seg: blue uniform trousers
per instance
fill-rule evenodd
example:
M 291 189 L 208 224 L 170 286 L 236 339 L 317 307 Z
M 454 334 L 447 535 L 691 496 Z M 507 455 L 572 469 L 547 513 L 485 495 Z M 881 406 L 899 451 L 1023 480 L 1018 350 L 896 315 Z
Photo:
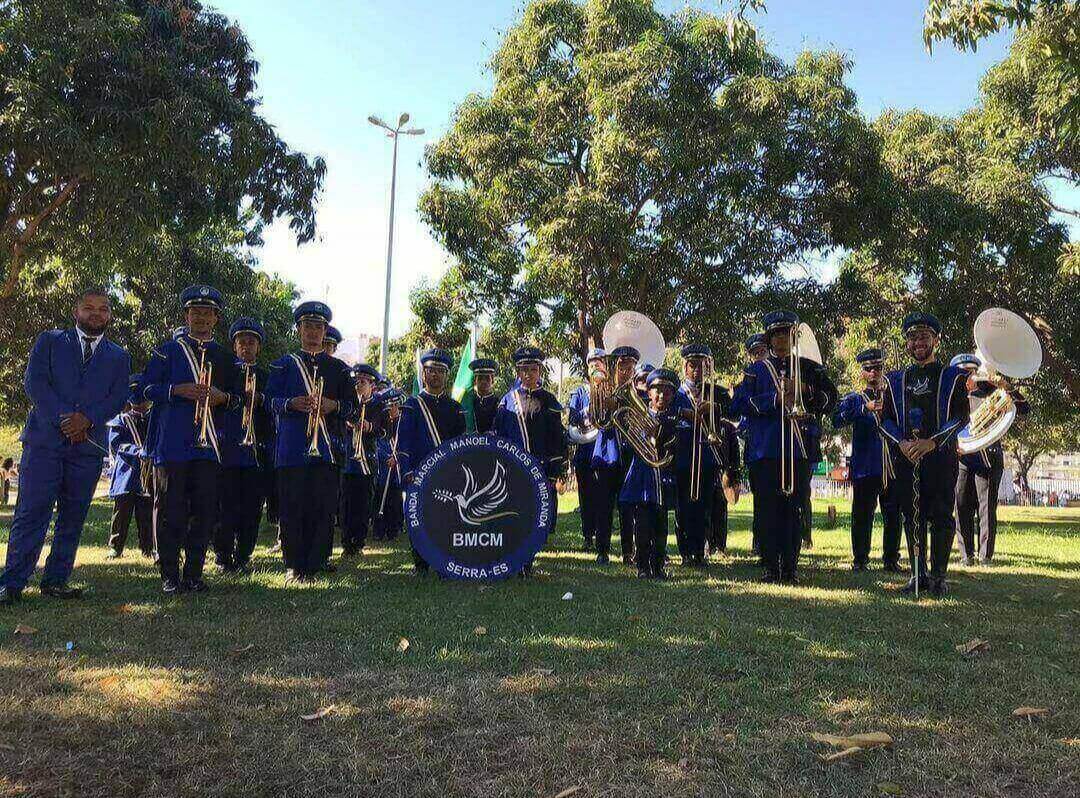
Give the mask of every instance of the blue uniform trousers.
M 102 470 L 102 457 L 78 452 L 75 447 L 64 445 L 60 449 L 30 445 L 23 451 L 19 472 L 20 489 L 10 531 L 5 569 L 0 579 L 10 589 L 18 591 L 24 589 L 37 564 L 55 508 L 56 522 L 51 550 L 45 564 L 41 583 L 59 585 L 66 583 L 72 571 L 81 534 L 93 494 Z

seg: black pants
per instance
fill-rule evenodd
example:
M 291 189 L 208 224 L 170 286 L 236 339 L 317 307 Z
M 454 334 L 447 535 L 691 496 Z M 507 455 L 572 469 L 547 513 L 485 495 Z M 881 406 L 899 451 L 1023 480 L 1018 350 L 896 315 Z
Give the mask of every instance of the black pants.
M 139 549 L 142 553 L 149 556 L 153 554 L 154 545 L 153 538 L 153 501 L 150 496 L 132 493 L 128 493 L 115 497 L 108 546 L 121 554 L 126 543 L 132 516 L 135 516 Z
M 639 573 L 655 575 L 663 571 L 666 558 L 668 531 L 668 509 L 651 504 L 634 503 L 620 505 L 623 520 L 628 523 L 636 544 L 636 562 Z
M 277 476 L 283 559 L 287 568 L 300 575 L 314 575 L 325 563 L 330 544 L 331 520 L 337 499 L 338 473 L 333 465 L 321 462 L 302 466 L 283 467 L 276 470 Z
M 929 534 L 930 577 L 945 578 L 955 530 L 953 514 L 958 465 L 955 451 L 939 449 L 924 457 L 918 467 L 920 496 L 917 526 L 914 502 L 914 469 L 903 455 L 896 458 L 896 481 L 912 573 L 918 567 L 921 578 L 927 574 L 927 539 Z M 916 539 L 919 544 L 919 555 L 915 555 Z
M 710 516 L 709 535 L 709 545 L 710 553 L 726 552 L 729 526 L 727 498 L 720 477 L 716 477 L 712 491 L 712 504 Z
M 201 580 L 207 548 L 217 515 L 221 465 L 213 460 L 196 460 L 155 466 L 154 525 L 159 568 L 163 579 L 180 580 L 180 554 L 184 555 L 182 579 L 186 581 Z
M 363 550 L 371 522 L 376 475 L 352 474 L 344 474 L 343 499 L 344 518 L 343 525 L 343 547 L 347 552 Z
M 378 492 L 374 495 L 373 506 L 373 537 L 377 540 L 394 540 L 402 532 L 404 520 L 402 491 L 396 478 L 391 477 L 389 487 L 385 484 L 385 476 L 383 481 L 377 483 Z M 383 501 L 383 492 L 385 488 L 385 501 Z
M 779 460 L 767 459 L 749 463 L 755 486 L 755 518 L 760 514 L 759 546 L 766 570 L 772 576 L 791 577 L 796 574 L 798 556 L 803 525 L 802 516 L 805 504 L 805 492 L 809 486 L 809 464 L 804 460 L 797 460 L 795 464 L 795 489 L 790 496 L 780 492 L 780 473 Z
M 272 524 L 277 524 L 279 520 L 279 507 L 276 478 L 276 470 L 273 465 L 272 454 L 267 456 L 267 460 L 261 467 L 267 520 Z
M 8 506 L 10 502 L 11 480 L 5 478 L 3 481 L 2 491 L 3 497 L 3 506 Z
M 990 561 L 994 555 L 997 527 L 998 488 L 1003 474 L 1003 456 L 990 456 L 990 469 L 988 474 L 977 473 L 961 462 L 958 467 L 958 474 L 955 491 L 955 513 L 957 524 L 957 540 L 961 556 L 966 559 L 978 557 L 981 561 Z M 978 519 L 979 537 L 975 539 L 976 515 Z
M 851 532 L 853 559 L 856 564 L 866 565 L 870 557 L 873 524 L 875 512 L 880 502 L 883 523 L 883 565 L 894 565 L 899 562 L 901 529 L 900 509 L 896 497 L 896 480 L 889 480 L 888 488 L 883 490 L 881 476 L 869 476 L 853 480 L 853 497 L 851 515 Z
M 233 467 L 222 469 L 222 484 L 220 522 L 216 527 L 213 545 L 216 559 L 219 565 L 228 566 L 234 565 L 247 566 L 255 547 L 262 515 L 262 506 L 264 498 L 264 473 L 259 466 L 239 468 Z
M 588 463 L 583 464 L 575 462 L 574 467 L 576 479 L 583 539 L 586 546 L 591 548 L 596 536 L 597 506 L 597 483 L 596 470 Z
M 676 535 L 679 553 L 684 562 L 700 559 L 704 557 L 710 509 L 712 501 L 711 495 L 714 476 L 712 470 L 706 469 L 700 474 L 700 492 L 697 500 L 691 500 L 690 494 L 691 486 L 690 471 L 681 471 L 677 476 L 677 498 L 675 511 Z
M 595 541 L 597 554 L 608 556 L 610 552 L 614 512 L 622 482 L 623 475 L 621 467 L 601 466 L 593 470 L 595 497 L 594 505 Z M 625 557 L 633 554 L 633 538 L 627 539 L 627 533 L 623 533 L 621 546 Z
M 752 507 L 751 532 L 752 536 L 751 547 L 752 552 L 760 554 L 761 528 L 761 519 L 764 512 L 761 501 L 760 491 L 755 476 L 755 469 L 747 467 L 747 477 L 751 493 Z

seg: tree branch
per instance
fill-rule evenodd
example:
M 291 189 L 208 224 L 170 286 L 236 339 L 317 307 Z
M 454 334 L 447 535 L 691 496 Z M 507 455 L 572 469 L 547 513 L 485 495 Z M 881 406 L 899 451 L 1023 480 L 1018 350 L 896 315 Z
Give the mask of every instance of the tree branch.
M 80 184 L 83 177 L 76 175 L 70 179 L 46 207 L 30 219 L 25 228 L 12 242 L 7 276 L 0 291 L 0 298 L 9 298 L 14 292 L 23 264 L 24 250 L 36 234 L 41 225 L 70 199 Z M 57 185 L 59 189 L 59 180 Z

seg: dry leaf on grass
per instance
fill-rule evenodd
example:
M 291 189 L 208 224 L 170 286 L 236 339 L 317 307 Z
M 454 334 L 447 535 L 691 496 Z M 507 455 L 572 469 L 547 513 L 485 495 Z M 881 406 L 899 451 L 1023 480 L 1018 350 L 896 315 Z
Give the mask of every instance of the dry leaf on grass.
M 15 635 L 29 635 L 37 633 L 38 630 L 36 628 L 26 625 L 20 624 L 15 627 L 14 632 Z
M 124 603 L 113 608 L 113 614 L 122 615 L 131 614 L 135 609 L 135 605 L 128 603 Z
M 820 759 L 825 763 L 830 763 L 845 760 L 856 755 L 865 749 L 857 746 L 853 746 L 828 755 L 820 755 Z
M 397 645 L 397 650 L 402 653 L 406 652 L 410 646 L 410 641 L 406 638 L 402 637 L 399 641 Z
M 255 649 L 255 643 L 250 643 L 246 645 L 232 649 L 230 653 L 235 656 L 241 655 L 245 653 L 249 652 Z
M 894 741 L 890 735 L 882 732 L 873 732 L 848 736 L 840 736 L 818 733 L 814 733 L 810 735 L 813 740 L 842 748 L 849 748 L 853 747 L 866 748 L 887 747 L 892 745 Z
M 641 620 L 641 616 L 640 615 L 632 614 L 627 617 L 627 620 L 631 622 L 637 622 Z
M 880 793 L 887 795 L 903 795 L 903 791 L 899 784 L 891 782 L 882 782 L 877 784 L 877 788 Z
M 334 705 L 323 707 L 310 714 L 301 715 L 301 720 L 310 723 L 320 720 L 331 714 L 334 710 Z
M 979 638 L 974 638 L 964 643 L 956 645 L 955 649 L 964 656 L 973 656 L 990 650 L 990 641 Z
M 1025 706 L 1021 706 L 1013 710 L 1012 714 L 1017 717 L 1033 718 L 1050 716 L 1051 712 L 1050 709 L 1046 708 Z
M 581 791 L 582 787 L 580 785 L 576 785 L 565 789 L 556 794 L 553 798 L 568 798 L 576 794 Z
M 473 629 L 475 635 L 480 636 L 487 635 L 488 631 L 486 627 L 482 626 L 478 626 Z

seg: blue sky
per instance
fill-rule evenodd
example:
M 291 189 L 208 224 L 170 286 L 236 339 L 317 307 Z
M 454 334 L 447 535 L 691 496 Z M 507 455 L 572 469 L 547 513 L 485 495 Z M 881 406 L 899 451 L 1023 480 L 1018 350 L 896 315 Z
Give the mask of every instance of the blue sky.
M 448 261 L 416 214 L 416 200 L 427 182 L 421 161 L 423 144 L 445 133 L 455 106 L 469 93 L 490 87 L 487 63 L 505 31 L 519 16 L 522 5 L 516 0 L 306 0 L 211 0 L 207 3 L 237 22 L 249 37 L 261 66 L 258 82 L 265 113 L 292 146 L 327 158 L 329 172 L 319 215 L 320 239 L 298 249 L 284 224 L 269 230 L 260 258 L 264 267 L 296 282 L 304 297 L 327 298 L 334 310 L 336 322 L 346 335 L 381 331 L 389 188 L 391 143 L 365 120 L 372 113 L 392 121 L 404 110 L 427 135 L 402 141 L 399 165 L 391 320 L 392 335 L 406 328 L 408 289 L 425 276 L 438 277 Z M 919 108 L 936 113 L 955 113 L 974 103 L 981 74 L 1004 55 L 1009 38 L 1002 35 L 983 43 L 977 53 L 958 53 L 946 44 L 927 55 L 921 40 L 922 0 L 768 0 L 768 12 L 757 19 L 760 30 L 775 51 L 789 59 L 803 49 L 838 48 L 855 62 L 851 83 L 868 118 L 887 108 Z M 670 12 L 687 3 L 658 0 L 657 6 Z M 689 4 L 716 11 L 715 1 Z

